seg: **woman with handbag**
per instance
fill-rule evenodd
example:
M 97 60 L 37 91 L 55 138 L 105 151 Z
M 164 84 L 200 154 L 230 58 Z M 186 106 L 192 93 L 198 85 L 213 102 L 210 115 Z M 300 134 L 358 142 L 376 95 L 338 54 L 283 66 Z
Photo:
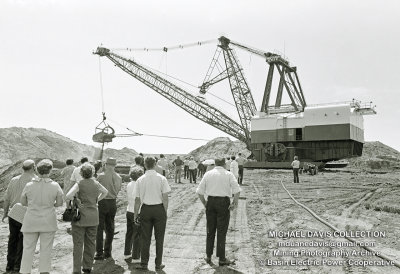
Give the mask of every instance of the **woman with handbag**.
M 66 196 L 67 201 L 73 200 L 76 194 L 75 202 L 81 218 L 72 219 L 73 254 L 73 273 L 81 273 L 81 266 L 84 273 L 90 273 L 93 265 L 93 261 L 95 250 L 95 245 L 97 229 L 97 226 L 99 222 L 98 213 L 98 208 L 97 204 L 101 199 L 105 198 L 108 192 L 100 183 L 93 179 L 93 175 L 96 169 L 91 164 L 86 163 L 81 166 L 80 173 L 83 179 L 72 187 Z
M 37 163 L 37 171 L 40 178 L 35 178 L 24 187 L 21 198 L 21 204 L 27 207 L 27 211 L 24 217 L 21 230 L 23 233 L 23 252 L 20 273 L 31 273 L 33 258 L 38 239 L 40 238 L 40 250 L 39 269 L 40 273 L 49 273 L 51 270 L 51 264 L 52 250 L 55 233 L 58 228 L 57 223 L 55 208 L 63 205 L 63 192 L 59 184 L 51 180 L 49 177 L 50 172 L 53 167 L 52 161 L 45 159 Z

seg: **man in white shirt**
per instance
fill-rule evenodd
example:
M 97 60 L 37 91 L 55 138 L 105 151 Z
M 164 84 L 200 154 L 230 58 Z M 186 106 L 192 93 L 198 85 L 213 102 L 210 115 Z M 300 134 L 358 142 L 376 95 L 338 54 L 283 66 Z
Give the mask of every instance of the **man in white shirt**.
M 294 179 L 294 183 L 299 183 L 299 176 L 298 176 L 300 165 L 300 161 L 298 161 L 298 157 L 296 156 L 294 156 L 294 160 L 291 164 L 291 165 L 293 169 Z
M 72 186 L 76 183 L 80 182 L 83 179 L 80 173 L 82 165 L 87 162 L 88 162 L 88 158 L 86 157 L 82 157 L 80 161 L 81 165 L 78 167 L 76 167 L 72 173 L 70 180 L 70 186 L 72 189 Z
M 239 171 L 238 174 L 239 172 L 239 177 L 238 179 L 239 185 L 242 185 L 244 169 L 244 165 L 247 161 L 242 155 L 241 153 L 238 153 L 238 156 L 236 160 L 238 164 Z
M 136 221 L 140 207 L 141 237 L 142 244 L 141 247 L 141 262 L 140 269 L 144 270 L 148 270 L 148 265 L 152 232 L 154 227 L 154 232 L 156 243 L 156 252 L 155 265 L 156 271 L 163 269 L 166 265 L 162 264 L 163 246 L 167 218 L 168 198 L 168 194 L 171 190 L 166 178 L 158 173 L 154 170 L 156 162 L 155 158 L 151 157 L 146 157 L 145 161 L 146 173 L 137 180 L 136 189 L 136 195 L 134 213 L 134 217 Z
M 232 156 L 231 159 L 230 170 L 234 175 L 237 180 L 239 176 L 239 167 L 235 156 Z
M 188 162 L 189 171 L 189 175 L 190 183 L 194 182 L 195 185 L 196 183 L 197 164 L 193 157 L 190 157 L 189 164 Z
M 229 157 L 226 158 L 226 162 L 225 166 L 226 170 L 230 171 L 231 162 L 231 158 Z
M 189 179 L 189 158 L 185 158 L 184 163 L 184 179 Z
M 127 229 L 125 237 L 125 252 L 124 250 L 125 259 L 129 261 L 131 257 L 133 263 L 138 263 L 140 258 L 140 234 L 139 227 L 133 224 L 135 220 L 134 217 L 134 208 L 136 196 L 136 183 L 137 179 L 141 177 L 144 173 L 142 168 L 138 166 L 139 167 L 134 167 L 130 173 L 131 180 L 127 186 L 127 197 L 128 203 L 126 216 L 127 220 Z
M 165 178 L 167 175 L 168 166 L 168 162 L 167 160 L 163 154 L 160 154 L 160 161 L 159 159 L 158 164 L 162 169 L 162 174 Z
M 225 158 L 215 160 L 216 167 L 205 174 L 196 192 L 206 209 L 207 227 L 206 254 L 206 262 L 211 264 L 211 257 L 213 253 L 215 236 L 217 231 L 217 245 L 216 256 L 219 257 L 219 265 L 222 266 L 232 264 L 233 262 L 225 257 L 225 248 L 226 236 L 229 225 L 230 215 L 230 211 L 237 207 L 240 194 L 240 188 L 234 175 L 225 169 Z M 234 197 L 232 204 L 229 200 L 233 193 Z M 206 202 L 205 196 L 209 197 Z

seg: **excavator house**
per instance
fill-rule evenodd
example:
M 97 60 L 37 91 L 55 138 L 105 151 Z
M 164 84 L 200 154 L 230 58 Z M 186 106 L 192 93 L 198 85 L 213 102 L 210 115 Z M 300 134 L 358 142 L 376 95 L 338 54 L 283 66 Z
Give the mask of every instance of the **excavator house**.
M 285 57 L 276 53 L 267 52 L 235 42 L 225 37 L 219 37 L 217 47 L 203 82 L 199 88 L 199 95 L 195 95 L 179 87 L 158 73 L 141 65 L 134 60 L 119 55 L 107 48 L 98 47 L 95 54 L 107 57 L 118 67 L 155 91 L 195 117 L 217 128 L 235 138 L 244 142 L 252 153 L 251 157 L 255 161 L 248 161 L 246 165 L 250 168 L 289 168 L 294 156 L 298 156 L 302 163 L 308 162 L 322 167 L 326 162 L 361 156 L 363 148 L 364 138 L 363 115 L 377 114 L 372 103 L 364 104 L 354 99 L 348 102 L 316 105 L 307 105 L 297 72 L 297 68 L 291 65 Z M 261 107 L 257 109 L 251 92 L 234 48 L 247 51 L 264 59 L 269 66 Z M 204 99 L 211 86 L 228 78 L 230 88 L 239 118 L 239 123 Z M 279 78 L 274 82 L 278 83 L 275 103 L 270 102 L 273 84 L 274 74 Z M 289 98 L 291 104 L 282 104 L 282 98 L 285 92 Z M 174 49 L 165 47 L 161 49 L 166 51 Z

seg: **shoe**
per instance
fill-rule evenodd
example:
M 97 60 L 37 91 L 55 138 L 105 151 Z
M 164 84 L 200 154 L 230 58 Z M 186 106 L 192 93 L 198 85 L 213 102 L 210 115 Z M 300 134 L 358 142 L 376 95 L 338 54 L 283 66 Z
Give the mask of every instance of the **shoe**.
M 105 260 L 109 259 L 113 259 L 112 258 L 111 254 L 104 254 L 104 258 Z
M 124 259 L 127 260 L 129 260 L 133 257 L 130 255 L 124 255 Z
M 94 260 L 104 260 L 104 255 L 102 254 L 97 254 L 94 256 Z
M 85 268 L 83 268 L 82 271 L 84 273 L 91 273 L 91 269 Z
M 148 270 L 148 266 L 146 265 L 140 264 L 140 266 L 139 266 L 135 269 L 142 270 Z
M 235 261 L 233 260 L 226 259 L 224 260 L 219 260 L 219 266 L 225 266 L 233 264 L 235 264 Z
M 141 263 L 141 259 L 133 259 L 132 257 L 131 263 L 135 264 L 140 263 Z
M 205 260 L 207 264 L 211 264 L 212 260 L 211 262 L 211 257 L 205 257 L 204 260 Z
M 166 267 L 165 266 L 164 264 L 163 264 L 159 265 L 157 265 L 155 266 L 155 270 L 161 270 Z

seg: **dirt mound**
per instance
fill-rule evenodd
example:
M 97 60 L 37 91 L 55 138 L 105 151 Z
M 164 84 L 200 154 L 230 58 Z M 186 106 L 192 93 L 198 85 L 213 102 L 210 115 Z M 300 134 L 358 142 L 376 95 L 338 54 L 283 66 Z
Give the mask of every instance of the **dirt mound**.
M 232 141 L 226 137 L 220 137 L 214 139 L 210 141 L 205 145 L 198 148 L 190 152 L 189 154 L 197 159 L 201 160 L 208 159 L 213 159 L 217 157 L 226 157 L 236 155 L 240 152 L 246 157 L 250 155 L 250 151 L 246 149 L 246 145 L 240 141 Z
M 389 170 L 396 169 L 400 169 L 400 152 L 378 141 L 373 142 L 367 142 L 364 144 L 363 155 L 360 157 L 348 159 L 349 163 L 348 167 L 352 168 L 365 169 L 385 169 Z
M 87 156 L 91 160 L 97 159 L 100 153 L 100 148 L 93 146 L 79 143 L 61 135 L 45 129 L 33 128 L 23 128 L 13 127 L 0 129 L 0 173 L 16 162 L 30 158 L 48 158 L 62 161 L 71 158 L 77 161 L 83 156 Z M 104 150 L 104 158 L 113 156 L 122 162 L 127 162 L 132 163 L 134 158 L 138 153 L 134 149 L 125 148 L 121 150 L 109 149 Z

